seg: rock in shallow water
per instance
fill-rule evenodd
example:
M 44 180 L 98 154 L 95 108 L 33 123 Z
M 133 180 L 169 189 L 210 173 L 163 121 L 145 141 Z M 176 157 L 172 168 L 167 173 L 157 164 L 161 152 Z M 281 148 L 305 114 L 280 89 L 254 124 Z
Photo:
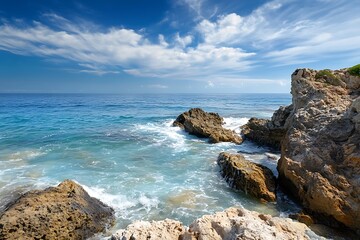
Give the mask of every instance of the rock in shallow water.
M 265 201 L 276 201 L 276 179 L 271 170 L 268 168 L 259 164 L 254 163 L 247 160 L 240 154 L 232 154 L 223 152 L 219 154 L 218 159 L 218 164 L 220 167 L 222 176 L 230 183 L 231 187 L 244 191 L 246 193 Z
M 255 142 L 260 145 L 265 145 L 271 147 L 275 149 L 280 150 L 281 142 L 285 135 L 287 128 L 286 121 L 292 110 L 292 105 L 285 107 L 280 107 L 273 115 L 271 120 L 261 119 L 255 118 L 251 118 L 248 123 L 241 127 L 242 129 L 242 134 L 244 134 L 245 138 Z
M 6 210 L 0 217 L 0 239 L 84 239 L 98 232 L 102 232 L 114 222 L 114 210 L 101 202 L 97 199 L 90 197 L 87 193 L 81 186 L 70 180 L 66 180 L 56 187 L 51 187 L 41 191 L 37 190 L 28 192 L 12 203 L 7 206 Z
M 222 212 L 218 212 L 212 215 L 206 215 L 196 220 L 187 228 L 177 221 L 173 220 L 156 221 L 148 222 L 141 221 L 131 224 L 125 229 L 120 230 L 111 237 L 115 240 L 130 239 L 131 235 L 136 240 L 188 240 L 216 240 L 251 239 L 264 240 L 287 239 L 296 239 L 300 240 L 313 238 L 320 239 L 303 223 L 295 222 L 288 218 L 284 218 L 274 217 L 243 209 L 234 208 L 230 208 Z
M 194 108 L 185 113 L 180 114 L 174 122 L 172 126 L 177 126 L 182 128 L 190 134 L 200 137 L 205 138 L 209 138 L 210 143 L 227 142 L 232 142 L 238 144 L 242 143 L 242 138 L 233 131 L 222 127 L 223 122 L 223 118 L 216 113 L 208 113 L 199 108 Z

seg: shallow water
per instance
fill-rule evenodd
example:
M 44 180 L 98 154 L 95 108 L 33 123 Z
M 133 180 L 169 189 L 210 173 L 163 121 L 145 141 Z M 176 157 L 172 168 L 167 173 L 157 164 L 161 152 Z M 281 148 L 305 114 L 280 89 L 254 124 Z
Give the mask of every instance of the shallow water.
M 171 125 L 176 116 L 192 107 L 200 107 L 207 111 L 217 112 L 225 118 L 225 127 L 239 132 L 239 126 L 245 124 L 250 117 L 270 118 L 273 112 L 281 105 L 288 105 L 291 101 L 291 95 L 284 94 L 190 95 L 120 95 L 32 94 L 26 95 L 4 94 L 0 97 L 0 209 L 16 193 L 32 189 L 38 189 L 57 184 L 65 179 L 73 179 L 82 185 L 89 194 L 100 199 L 111 206 L 116 210 L 117 223 L 116 228 L 123 227 L 135 219 L 154 220 L 166 218 L 174 218 L 188 224 L 198 217 L 233 206 L 242 206 L 248 209 L 278 215 L 283 215 L 296 209 L 295 205 L 284 196 L 280 194 L 278 203 L 262 204 L 241 192 L 230 189 L 220 175 L 216 160 L 221 151 L 237 152 L 242 151 L 247 159 L 266 165 L 276 173 L 276 162 L 264 154 L 271 151 L 248 142 L 238 145 L 230 143 L 208 144 L 205 139 L 198 139 Z

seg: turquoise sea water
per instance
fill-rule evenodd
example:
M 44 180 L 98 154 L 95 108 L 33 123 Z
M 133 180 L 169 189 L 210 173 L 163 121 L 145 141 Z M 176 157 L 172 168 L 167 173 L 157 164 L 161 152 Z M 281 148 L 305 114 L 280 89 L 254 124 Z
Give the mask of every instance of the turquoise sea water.
M 133 220 L 155 220 L 167 218 L 174 218 L 188 224 L 202 215 L 219 211 L 231 206 L 242 206 L 248 209 L 279 215 L 293 210 L 295 206 L 281 194 L 277 203 L 263 204 L 243 193 L 232 190 L 220 176 L 216 160 L 221 151 L 244 152 L 246 158 L 252 161 L 262 163 L 276 172 L 276 161 L 270 159 L 264 154 L 272 151 L 248 142 L 238 145 L 230 143 L 208 144 L 205 139 L 198 139 L 171 125 L 172 121 L 181 113 L 193 107 L 200 107 L 207 111 L 217 112 L 225 118 L 225 127 L 239 131 L 239 127 L 247 122 L 250 117 L 270 118 L 273 112 L 281 105 L 288 105 L 291 101 L 290 94 L 248 94 L 214 95 L 177 94 L 167 95 L 99 95 L 71 94 L 1 94 L 0 99 L 0 211 L 7 201 L 21 192 L 31 189 L 42 189 L 48 186 L 55 185 L 65 179 L 73 179 L 82 185 L 91 195 L 100 199 L 111 206 L 116 210 L 117 222 L 116 228 L 125 226 Z

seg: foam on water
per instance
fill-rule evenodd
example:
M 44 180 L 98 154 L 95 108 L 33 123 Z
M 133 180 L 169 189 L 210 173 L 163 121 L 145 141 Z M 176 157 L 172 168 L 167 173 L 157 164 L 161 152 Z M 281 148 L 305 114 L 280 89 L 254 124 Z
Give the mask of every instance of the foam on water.
M 158 123 L 134 124 L 136 130 L 144 133 L 151 134 L 156 145 L 161 145 L 165 144 L 171 147 L 178 152 L 188 151 L 188 148 L 186 144 L 187 134 L 182 130 L 178 127 L 173 127 L 172 124 L 174 120 L 172 119 L 168 119 Z
M 248 121 L 247 117 L 258 116 L 258 110 L 245 106 L 259 105 L 259 96 L 254 97 L 233 95 L 228 96 L 174 95 L 139 96 L 99 95 L 36 96 L 4 97 L 0 98 L 3 105 L 0 114 L 0 130 L 2 138 L 0 138 L 0 205 L 7 200 L 1 197 L 32 189 L 43 189 L 49 186 L 54 186 L 65 179 L 77 180 L 90 195 L 99 199 L 115 209 L 117 220 L 117 227 L 123 227 L 135 220 L 160 220 L 166 218 L 173 218 L 188 224 L 200 216 L 222 210 L 231 206 L 243 206 L 249 209 L 278 214 L 280 207 L 276 205 L 263 205 L 241 192 L 235 191 L 221 178 L 216 161 L 218 154 L 223 151 L 235 153 L 239 151 L 245 152 L 249 160 L 266 162 L 273 167 L 277 165 L 264 154 L 269 151 L 248 142 L 238 145 L 231 143 L 208 144 L 206 139 L 201 139 L 190 135 L 178 127 L 173 127 L 172 123 L 176 116 L 192 107 L 200 106 L 207 110 L 226 116 L 224 127 L 240 133 L 239 127 Z M 279 105 L 285 105 L 291 100 L 266 97 L 260 105 L 268 109 L 276 110 Z M 271 111 L 264 117 L 271 117 Z
M 223 127 L 234 131 L 239 134 L 240 134 L 241 131 L 240 127 L 246 124 L 249 120 L 249 118 L 240 118 L 230 117 L 226 117 L 225 119 L 224 117 L 224 122 Z

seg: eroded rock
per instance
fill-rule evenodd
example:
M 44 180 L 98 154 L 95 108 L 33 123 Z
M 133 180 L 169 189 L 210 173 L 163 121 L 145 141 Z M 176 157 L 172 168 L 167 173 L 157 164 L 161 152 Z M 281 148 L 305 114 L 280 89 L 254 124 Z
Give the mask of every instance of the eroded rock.
M 250 239 L 266 240 L 285 239 L 296 239 L 300 240 L 307 239 L 322 239 L 314 233 L 304 224 L 290 220 L 289 218 L 281 218 L 242 209 L 234 208 L 230 208 L 222 212 L 218 212 L 211 215 L 206 215 L 196 220 L 187 228 L 177 221 L 172 220 L 156 221 L 149 222 L 139 221 L 130 225 L 125 229 L 117 231 L 111 238 L 113 240 L 131 239 L 131 236 L 137 240 L 217 240 Z
M 218 159 L 218 164 L 220 167 L 222 175 L 226 180 L 233 188 L 241 190 L 248 194 L 249 194 L 264 201 L 276 201 L 276 179 L 271 170 L 268 168 L 259 164 L 254 163 L 247 160 L 240 154 L 232 154 L 223 152 L 219 154 Z
M 232 130 L 226 129 L 222 126 L 223 122 L 223 118 L 216 113 L 208 113 L 199 108 L 194 108 L 185 113 L 180 114 L 174 122 L 172 126 L 177 126 L 182 128 L 190 134 L 197 136 L 201 138 L 209 138 L 210 143 L 227 142 L 232 142 L 238 144 L 242 143 L 242 138 Z
M 292 76 L 293 110 L 287 120 L 287 132 L 282 142 L 282 151 L 281 158 L 278 163 L 279 182 L 299 199 L 306 208 L 329 224 L 340 223 L 360 233 L 360 135 L 359 122 L 360 118 L 359 109 L 359 96 L 360 78 L 349 75 L 346 69 L 334 71 L 327 70 L 321 74 L 317 71 L 309 69 L 297 69 Z M 324 74 L 329 76 L 325 78 L 320 76 Z M 329 77 L 333 79 L 329 82 Z
M 253 141 L 258 144 L 268 146 L 280 150 L 281 142 L 285 135 L 287 130 L 286 122 L 292 110 L 292 105 L 285 107 L 281 107 L 275 112 L 270 120 L 265 119 L 251 118 L 248 123 L 241 127 L 242 129 L 242 134 L 244 134 L 245 138 Z
M 84 239 L 91 236 L 96 233 L 105 231 L 106 227 L 111 225 L 114 219 L 114 210 L 97 199 L 90 197 L 84 189 L 76 183 L 70 180 L 66 180 L 56 187 L 50 187 L 42 191 L 38 190 L 28 192 L 12 203 L 7 206 L 6 210 L 0 217 L 0 239 Z
M 186 228 L 181 222 L 174 220 L 170 219 L 166 219 L 162 221 L 150 221 L 152 222 L 144 221 L 137 221 L 129 225 L 124 229 L 119 230 L 114 234 L 112 235 L 111 240 L 119 240 L 128 239 L 128 240 L 132 238 L 138 240 L 143 240 L 141 239 L 148 240 L 148 239 L 155 240 L 163 240 L 161 239 L 173 240 L 171 239 L 177 240 L 186 232 Z

